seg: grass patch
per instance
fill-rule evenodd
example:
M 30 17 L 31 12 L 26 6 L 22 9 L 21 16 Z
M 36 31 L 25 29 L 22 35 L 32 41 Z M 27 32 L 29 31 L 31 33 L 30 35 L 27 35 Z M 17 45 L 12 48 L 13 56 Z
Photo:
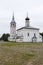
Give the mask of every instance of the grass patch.
M 0 46 L 15 46 L 20 44 L 18 43 L 16 44 L 15 42 L 2 42 L 4 43 L 0 43 Z
M 34 56 L 36 56 L 32 53 L 27 53 L 22 55 L 22 60 L 26 61 L 27 60 L 28 60 Z
M 29 61 L 30 62 L 31 60 L 32 64 L 33 65 L 42 65 L 43 63 L 43 43 L 27 43 L 23 42 L 25 43 L 19 42 L 21 43 L 11 42 L 2 42 L 4 43 L 0 43 L 0 65 L 25 65 L 23 64 L 27 65 Z M 24 63 L 28 62 L 27 63 L 27 64 Z

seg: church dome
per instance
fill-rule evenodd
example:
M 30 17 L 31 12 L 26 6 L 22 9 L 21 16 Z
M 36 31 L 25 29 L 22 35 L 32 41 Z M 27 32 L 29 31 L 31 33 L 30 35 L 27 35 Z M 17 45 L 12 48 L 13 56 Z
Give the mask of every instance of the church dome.
M 15 20 L 12 20 L 11 23 L 16 23 Z
M 27 13 L 27 18 L 26 16 L 25 20 L 30 20 L 30 18 L 28 16 L 28 11 Z
M 25 19 L 26 20 L 30 20 L 27 16 Z

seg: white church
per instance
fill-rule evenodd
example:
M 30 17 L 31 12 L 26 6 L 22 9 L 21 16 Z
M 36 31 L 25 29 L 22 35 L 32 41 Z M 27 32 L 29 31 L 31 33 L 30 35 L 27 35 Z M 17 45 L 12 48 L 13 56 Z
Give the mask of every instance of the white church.
M 30 20 L 27 14 L 27 17 L 25 19 L 25 26 L 16 30 L 16 23 L 14 18 L 14 14 L 13 13 L 12 21 L 10 23 L 10 34 L 9 41 L 24 42 L 42 42 L 42 38 L 40 34 L 39 33 L 39 29 L 37 28 L 33 28 L 35 27 L 30 26 L 30 21 L 28 20 Z

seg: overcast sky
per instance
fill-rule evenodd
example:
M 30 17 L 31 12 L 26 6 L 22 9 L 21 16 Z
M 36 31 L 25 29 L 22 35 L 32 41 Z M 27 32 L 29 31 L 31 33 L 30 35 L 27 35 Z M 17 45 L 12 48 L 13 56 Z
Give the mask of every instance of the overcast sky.
M 23 27 L 25 24 L 25 19 L 27 15 L 27 11 L 28 12 L 28 16 L 30 19 L 30 25 L 32 26 L 40 29 L 40 32 L 43 32 L 43 0 L 0 0 L 0 35 L 4 33 L 10 33 L 10 23 L 12 19 L 13 12 L 14 12 L 15 20 L 17 24 L 17 28 Z

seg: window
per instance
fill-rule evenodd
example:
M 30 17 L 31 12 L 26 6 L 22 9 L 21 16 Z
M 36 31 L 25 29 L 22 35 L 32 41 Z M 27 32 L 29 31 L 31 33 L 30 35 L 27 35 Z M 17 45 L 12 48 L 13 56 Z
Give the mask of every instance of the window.
M 29 37 L 29 32 L 28 35 Z
M 13 25 L 14 27 L 14 24 Z
M 34 32 L 34 37 L 36 37 L 36 34 Z

